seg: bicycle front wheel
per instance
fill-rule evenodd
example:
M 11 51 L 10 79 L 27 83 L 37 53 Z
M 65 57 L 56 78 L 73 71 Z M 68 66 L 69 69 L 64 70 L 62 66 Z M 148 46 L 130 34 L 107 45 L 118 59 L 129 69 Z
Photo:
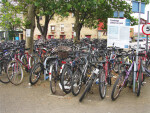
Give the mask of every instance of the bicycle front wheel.
M 8 78 L 12 84 L 17 85 L 21 84 L 23 80 L 23 70 L 20 63 L 19 63 L 15 60 L 13 61 L 11 61 L 8 65 L 7 72 Z
M 75 97 L 76 96 L 78 95 L 81 89 L 82 81 L 82 74 L 80 70 L 78 68 L 74 73 L 72 77 L 72 82 L 71 83 L 72 93 Z
M 7 69 L 8 61 L 6 60 L 1 60 L 0 63 L 0 82 L 5 83 L 9 83 L 9 80 L 7 74 Z
M 55 94 L 56 93 L 57 79 L 57 75 L 56 70 L 54 65 L 53 63 L 50 67 L 49 75 L 50 85 L 50 90 L 52 94 Z
M 126 73 L 122 72 L 118 77 L 113 87 L 112 93 L 111 94 L 111 98 L 113 101 L 117 99 L 123 87 L 124 79 L 124 74 Z
M 139 75 L 136 81 L 135 90 L 135 91 L 137 94 L 137 96 L 140 96 L 141 87 L 142 83 L 142 74 L 143 76 L 142 71 L 140 68 L 139 73 Z
M 38 63 L 34 65 L 31 71 L 29 78 L 30 83 L 33 85 L 37 83 L 44 70 L 43 64 L 39 62 Z
M 99 79 L 99 90 L 100 96 L 103 100 L 105 98 L 106 94 L 106 89 L 107 87 L 106 82 L 106 78 L 104 69 L 103 68 L 100 70 Z
M 61 79 L 61 83 L 63 91 L 67 94 L 71 92 L 71 84 L 72 72 L 70 67 L 66 65 L 63 70 L 62 72 Z
M 84 91 L 79 100 L 81 103 L 87 93 L 89 92 L 91 88 L 93 83 L 93 79 L 90 79 L 90 80 L 87 85 Z

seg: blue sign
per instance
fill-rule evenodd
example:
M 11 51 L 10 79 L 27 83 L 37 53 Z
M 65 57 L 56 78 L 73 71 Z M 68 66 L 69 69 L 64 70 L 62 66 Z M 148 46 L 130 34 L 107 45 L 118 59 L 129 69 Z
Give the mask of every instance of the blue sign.
M 139 13 L 139 6 L 139 2 L 137 1 L 132 1 L 132 12 L 137 13 Z M 140 13 L 143 13 L 144 15 L 145 11 L 145 3 L 143 2 L 141 2 L 141 12 Z
M 126 26 L 130 26 L 130 19 L 126 19 Z
M 145 3 L 142 2 L 141 5 L 141 13 L 143 13 L 144 15 L 145 11 Z
M 114 13 L 114 17 L 118 17 L 123 18 L 124 16 L 124 12 L 122 11 L 115 11 Z
M 15 40 L 19 40 L 19 37 L 15 37 Z
M 118 17 L 118 11 L 115 11 L 114 13 L 114 17 Z

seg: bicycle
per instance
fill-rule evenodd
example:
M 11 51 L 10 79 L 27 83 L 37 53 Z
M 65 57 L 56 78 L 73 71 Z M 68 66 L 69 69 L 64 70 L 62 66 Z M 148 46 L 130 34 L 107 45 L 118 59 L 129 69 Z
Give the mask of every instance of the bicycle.
M 133 77 L 134 67 L 136 64 L 134 58 L 136 55 L 131 55 L 134 56 L 133 59 L 133 60 L 132 64 L 123 64 L 124 66 L 124 71 L 122 71 L 116 80 L 112 90 L 111 97 L 111 98 L 113 101 L 117 99 L 120 93 L 123 89 L 123 88 L 127 86 L 127 85 L 129 81 L 131 86 L 133 82 L 132 83 Z M 141 57 L 139 59 L 138 67 L 136 75 L 137 75 L 136 78 L 135 89 L 138 97 L 140 94 L 140 92 L 143 79 L 142 65 L 142 61 Z M 144 55 L 138 54 L 139 55 L 137 56 L 142 56 Z M 130 81 L 130 77 L 131 75 L 131 79 Z
M 34 64 L 39 61 L 39 58 L 38 57 L 33 55 L 29 55 L 29 54 L 30 53 L 26 52 L 23 54 L 27 56 L 26 60 L 27 58 L 27 62 L 25 63 L 22 61 L 21 60 L 19 57 L 20 55 L 21 54 L 17 53 L 16 49 L 12 49 L 12 50 L 14 53 L 14 59 L 8 64 L 7 71 L 7 75 L 10 82 L 15 85 L 18 85 L 22 83 L 24 75 L 23 74 L 22 64 L 27 70 L 28 68 L 28 71 L 30 71 L 33 65 Z M 30 49 L 26 49 L 24 50 L 28 50 Z

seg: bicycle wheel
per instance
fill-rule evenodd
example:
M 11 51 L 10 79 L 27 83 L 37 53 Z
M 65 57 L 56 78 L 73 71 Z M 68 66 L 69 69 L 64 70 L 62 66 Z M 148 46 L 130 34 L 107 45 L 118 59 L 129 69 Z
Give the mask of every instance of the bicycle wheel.
M 23 70 L 20 63 L 19 63 L 15 60 L 13 61 L 11 61 L 8 65 L 7 72 L 8 78 L 12 84 L 17 85 L 21 84 L 23 80 Z
M 90 80 L 87 85 L 84 91 L 79 100 L 81 103 L 84 98 L 87 92 L 89 92 L 93 83 L 93 79 L 90 79 Z
M 9 83 L 9 80 L 7 74 L 7 69 L 8 61 L 3 59 L 3 60 L 0 61 L 0 82 L 5 83 Z
M 40 59 L 36 54 L 31 54 L 33 55 L 29 55 L 32 57 L 29 57 L 29 66 L 32 68 L 34 65 L 35 64 L 42 61 Z
M 140 92 L 142 83 L 142 71 L 140 67 L 138 79 L 136 80 L 135 91 L 137 94 L 137 96 L 140 96 Z
M 49 75 L 50 85 L 50 90 L 52 94 L 55 94 L 56 92 L 57 80 L 57 76 L 55 66 L 53 63 L 50 67 Z
M 38 63 L 34 65 L 30 73 L 29 80 L 29 82 L 33 85 L 37 83 L 44 70 L 43 64 L 39 62 Z
M 72 72 L 70 67 L 66 65 L 63 70 L 62 72 L 61 79 L 61 83 L 63 91 L 67 94 L 71 92 L 71 84 Z
M 106 94 L 106 90 L 107 86 L 106 83 L 106 79 L 105 72 L 103 68 L 100 69 L 99 80 L 99 90 L 100 96 L 103 100 L 105 98 Z
M 82 76 L 81 71 L 80 71 L 77 69 L 74 73 L 72 77 L 71 88 L 73 89 L 71 90 L 73 95 L 76 96 L 78 95 L 81 89 L 82 81 L 81 82 Z
M 123 85 L 124 79 L 124 77 L 125 73 L 123 72 L 118 76 L 117 80 L 116 80 L 114 85 L 113 88 L 111 95 L 111 98 L 113 101 L 117 99 L 122 89 L 124 84 Z

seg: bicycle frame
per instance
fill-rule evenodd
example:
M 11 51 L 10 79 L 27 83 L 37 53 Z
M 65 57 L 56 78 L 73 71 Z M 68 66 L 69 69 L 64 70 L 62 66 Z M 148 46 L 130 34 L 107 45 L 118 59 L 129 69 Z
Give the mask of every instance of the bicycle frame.
M 22 54 L 17 53 L 19 54 L 15 54 L 15 60 L 19 61 L 20 63 L 28 69 L 31 69 L 31 67 L 29 63 L 29 57 L 31 57 L 28 52 L 25 53 L 23 53 L 27 55 L 27 62 L 28 62 L 26 66 L 18 57 L 18 56 Z
M 130 73 L 132 70 L 134 66 L 134 62 L 136 61 L 133 61 L 129 69 L 127 70 L 125 70 L 126 75 L 123 83 L 122 86 L 123 87 L 125 82 L 128 78 Z

